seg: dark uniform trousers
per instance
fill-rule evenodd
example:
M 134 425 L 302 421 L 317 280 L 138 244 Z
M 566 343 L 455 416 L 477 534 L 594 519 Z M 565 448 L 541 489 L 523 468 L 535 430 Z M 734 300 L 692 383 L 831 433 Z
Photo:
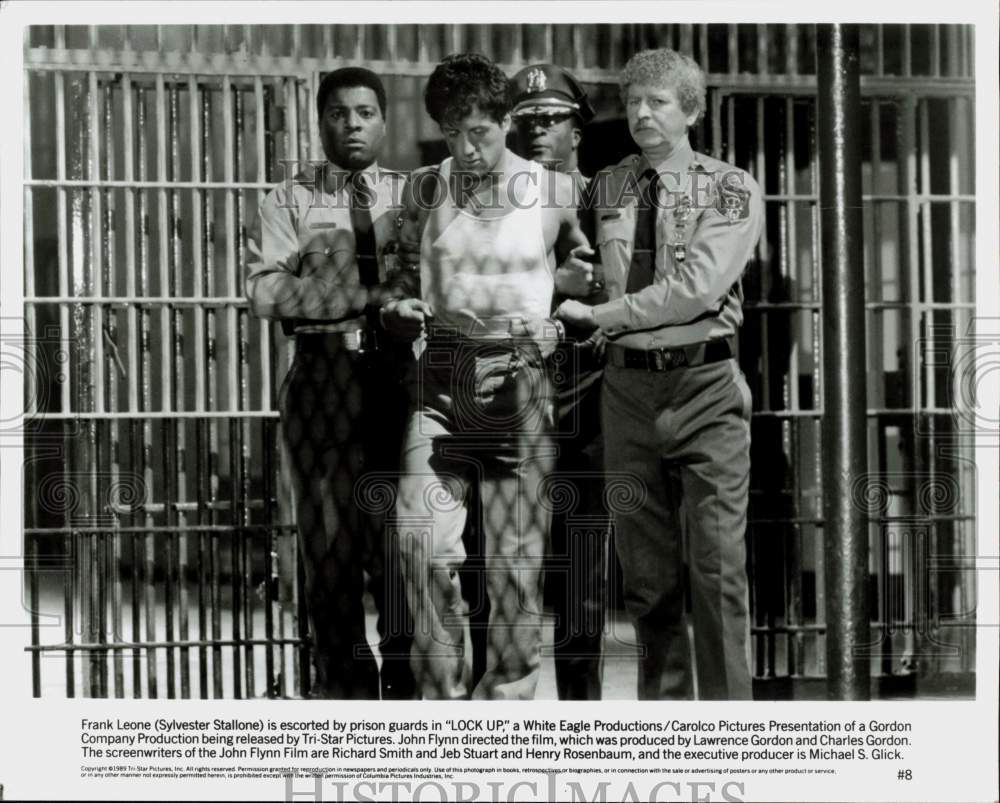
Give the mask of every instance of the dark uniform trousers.
M 610 366 L 605 371 L 602 402 L 605 422 L 613 422 L 613 437 L 606 437 L 606 471 L 634 476 L 646 496 L 645 503 L 615 514 L 616 545 L 623 572 L 625 602 L 643 650 L 639 664 L 639 695 L 641 699 L 690 699 L 693 695 L 689 642 L 684 620 L 683 559 L 686 546 L 690 579 L 698 698 L 703 699 L 751 699 L 748 604 L 744 541 L 749 478 L 749 450 L 750 392 L 734 359 L 658 372 Z
M 408 699 L 414 696 L 414 685 L 408 662 L 412 633 L 396 555 L 389 546 L 384 524 L 394 499 L 407 402 L 401 379 L 413 357 L 409 347 L 361 353 L 347 349 L 340 334 L 297 334 L 295 359 L 279 394 L 283 442 L 292 480 L 309 615 L 315 645 L 316 697 L 378 699 L 380 690 L 384 699 Z M 364 572 L 377 608 L 382 662 L 381 676 L 365 635 Z
M 602 672 L 602 642 L 606 604 L 607 540 L 611 520 L 605 501 L 603 446 L 600 424 L 600 397 L 602 360 L 597 357 L 592 343 L 565 341 L 552 356 L 551 363 L 558 404 L 557 458 L 552 488 L 566 503 L 554 506 L 550 534 L 550 551 L 545 578 L 547 599 L 555 616 L 553 645 L 557 692 L 561 700 L 601 700 Z

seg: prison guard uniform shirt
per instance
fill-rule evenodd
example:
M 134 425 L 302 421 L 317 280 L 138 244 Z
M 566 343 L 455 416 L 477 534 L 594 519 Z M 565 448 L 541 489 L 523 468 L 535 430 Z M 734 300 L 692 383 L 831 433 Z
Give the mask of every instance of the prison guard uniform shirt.
M 273 188 L 262 201 L 248 245 L 249 253 L 246 292 L 252 312 L 259 317 L 281 320 L 294 318 L 355 324 L 369 299 L 368 291 L 361 282 L 355 256 L 355 237 L 351 219 L 348 186 L 349 172 L 328 162 L 325 166 L 325 180 L 314 180 L 315 172 L 308 170 Z M 385 282 L 392 268 L 390 256 L 396 240 L 395 220 L 401 209 L 401 198 L 405 175 L 372 165 L 364 170 L 375 193 L 371 212 L 378 260 L 379 282 Z M 322 324 L 312 323 L 295 331 L 322 331 L 343 329 L 336 323 Z
M 656 217 L 656 252 L 653 284 L 633 293 L 625 292 L 634 241 L 639 179 L 649 166 L 644 156 L 632 155 L 597 174 L 594 196 L 597 209 L 597 237 L 610 301 L 594 307 L 594 317 L 601 329 L 619 345 L 637 349 L 670 348 L 733 336 L 742 322 L 742 293 L 739 280 L 761 234 L 763 222 L 763 200 L 759 186 L 748 173 L 729 164 L 691 150 L 686 138 L 663 163 L 653 166 L 660 177 L 659 202 Z

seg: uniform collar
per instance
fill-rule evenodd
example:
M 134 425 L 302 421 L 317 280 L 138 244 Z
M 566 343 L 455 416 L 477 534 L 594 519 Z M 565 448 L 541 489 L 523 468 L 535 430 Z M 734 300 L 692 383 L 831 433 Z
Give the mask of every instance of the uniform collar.
M 645 171 L 647 167 L 651 167 L 662 176 L 666 174 L 680 175 L 686 172 L 691 164 L 694 153 L 686 136 L 677 145 L 669 156 L 659 164 L 652 164 L 644 153 L 640 165 L 640 173 Z
M 337 192 L 343 189 L 350 178 L 355 172 L 361 172 L 366 178 L 370 186 L 377 186 L 380 174 L 380 169 L 377 161 L 359 171 L 350 171 L 328 160 L 324 165 L 325 188 L 330 192 Z

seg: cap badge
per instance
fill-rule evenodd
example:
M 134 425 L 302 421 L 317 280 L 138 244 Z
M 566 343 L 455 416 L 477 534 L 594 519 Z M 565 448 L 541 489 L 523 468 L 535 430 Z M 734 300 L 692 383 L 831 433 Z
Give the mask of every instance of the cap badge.
M 535 68 L 530 70 L 527 76 L 527 91 L 530 93 L 540 93 L 546 90 L 547 81 L 545 73 L 540 68 Z

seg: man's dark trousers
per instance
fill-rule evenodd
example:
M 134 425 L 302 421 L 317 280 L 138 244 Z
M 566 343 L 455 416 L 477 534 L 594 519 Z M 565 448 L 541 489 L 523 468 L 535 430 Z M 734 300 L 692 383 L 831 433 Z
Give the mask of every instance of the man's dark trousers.
M 412 632 L 399 572 L 398 554 L 386 538 L 384 521 L 393 504 L 408 400 L 400 382 L 413 356 L 408 346 L 392 346 L 364 353 L 347 348 L 343 334 L 297 334 L 295 359 L 279 395 L 283 442 L 290 469 L 306 585 L 306 599 L 314 641 L 317 687 L 314 696 L 342 699 L 379 699 L 401 699 L 413 698 L 414 682 L 408 663 Z M 377 609 L 382 663 L 381 677 L 366 638 L 363 599 L 365 571 Z

